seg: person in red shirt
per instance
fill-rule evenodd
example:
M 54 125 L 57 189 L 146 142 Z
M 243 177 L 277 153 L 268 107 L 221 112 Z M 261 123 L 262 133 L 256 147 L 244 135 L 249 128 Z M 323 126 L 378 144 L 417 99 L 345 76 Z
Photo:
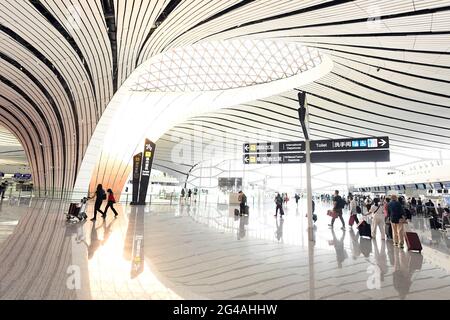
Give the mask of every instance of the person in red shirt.
M 116 201 L 112 190 L 110 189 L 107 190 L 108 196 L 107 201 L 107 205 L 105 208 L 103 218 L 106 218 L 106 215 L 109 208 L 111 208 L 114 213 L 115 217 L 119 216 L 113 205 L 117 202 Z

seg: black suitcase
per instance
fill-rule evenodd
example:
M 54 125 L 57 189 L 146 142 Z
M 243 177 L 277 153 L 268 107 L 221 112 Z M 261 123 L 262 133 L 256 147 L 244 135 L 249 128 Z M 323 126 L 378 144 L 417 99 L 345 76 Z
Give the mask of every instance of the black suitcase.
M 239 209 L 235 209 L 234 212 L 234 213 L 236 216 L 240 215 L 240 213 Z
M 68 215 L 73 216 L 78 216 L 78 212 L 79 208 L 78 208 L 76 203 L 71 203 L 69 207 L 68 214 Z
M 246 205 L 244 210 L 244 214 L 247 215 L 249 215 L 249 206 Z
M 441 227 L 442 229 L 442 224 L 437 221 L 433 218 L 428 220 L 430 221 L 430 228 L 436 230 L 440 229 Z
M 360 236 L 362 237 L 371 238 L 371 225 L 368 223 L 364 221 L 362 221 L 358 227 L 359 233 Z

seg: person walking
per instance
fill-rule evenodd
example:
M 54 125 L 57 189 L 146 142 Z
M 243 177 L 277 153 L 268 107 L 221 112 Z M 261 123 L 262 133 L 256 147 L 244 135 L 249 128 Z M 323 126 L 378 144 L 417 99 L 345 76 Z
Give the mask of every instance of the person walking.
M 183 187 L 181 190 L 181 199 L 179 200 L 184 201 L 185 201 L 185 190 Z
M 283 205 L 283 199 L 282 197 L 278 192 L 275 198 L 276 210 L 276 214 L 273 216 L 277 217 L 278 213 L 279 210 L 281 218 L 284 214 Z
M 189 202 L 191 202 L 192 190 L 190 189 L 188 189 L 188 198 Z
M 417 201 L 417 214 L 422 214 L 423 212 L 423 204 L 421 199 L 420 197 Z
M 288 205 L 289 198 L 287 193 L 284 194 L 284 199 L 283 197 L 285 208 L 287 208 L 287 203 Z
M 371 224 L 372 230 L 372 238 L 376 239 L 376 232 L 377 226 L 380 230 L 381 234 L 381 239 L 385 241 L 385 225 L 384 208 L 382 204 L 381 203 L 379 198 L 375 198 L 373 202 L 373 204 L 369 211 L 369 214 L 372 214 L 372 226 Z
M 239 200 L 240 208 L 240 212 L 239 210 L 240 216 L 246 214 L 245 209 L 246 209 L 247 199 L 246 195 L 242 192 L 244 191 L 239 191 L 238 202 Z
M 359 220 L 357 216 L 358 215 L 357 208 L 357 203 L 354 197 L 350 195 L 349 200 L 350 201 L 349 205 L 350 219 L 353 219 L 357 226 L 359 224 Z M 352 229 L 352 225 L 349 225 L 349 229 Z
M 345 222 L 342 216 L 343 212 L 342 211 L 345 206 L 345 203 L 339 194 L 339 190 L 335 190 L 334 196 L 332 200 L 333 200 L 333 210 L 335 213 L 337 217 L 333 217 L 331 223 L 328 227 L 333 228 L 334 224 L 335 221 L 338 216 L 341 221 L 342 225 L 342 230 L 345 230 Z
M 3 183 L 1 184 L 0 185 L 0 200 L 3 200 L 4 198 L 5 187 Z
M 299 203 L 300 196 L 296 193 L 295 195 L 295 199 L 297 207 L 298 207 L 298 203 Z
M 113 192 L 111 189 L 108 189 L 107 191 L 108 193 L 107 204 L 104 211 L 103 218 L 106 218 L 107 212 L 110 207 L 114 213 L 114 216 L 117 217 L 118 215 L 117 211 L 115 210 L 114 205 L 116 202 Z
M 101 209 L 101 206 L 103 202 L 103 200 L 106 200 L 106 194 L 103 188 L 102 184 L 98 184 L 94 197 L 97 199 L 95 199 L 94 212 L 94 217 L 90 220 L 92 221 L 96 221 L 97 212 L 100 212 L 104 217 L 104 213 Z M 93 198 L 88 198 L 91 199 Z
M 402 250 L 404 247 L 404 231 L 403 229 L 405 220 L 404 213 L 403 209 L 400 202 L 399 203 L 397 195 L 392 195 L 391 200 L 388 207 L 389 213 L 392 229 L 394 246 L 399 246 Z

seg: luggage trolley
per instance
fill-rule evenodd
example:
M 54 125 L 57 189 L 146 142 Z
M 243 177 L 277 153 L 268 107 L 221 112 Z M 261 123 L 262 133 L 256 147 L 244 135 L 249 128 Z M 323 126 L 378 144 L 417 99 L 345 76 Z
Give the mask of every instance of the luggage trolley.
M 81 203 L 71 203 L 69 207 L 69 210 L 67 214 L 67 221 L 71 223 L 75 223 L 83 221 L 87 219 L 86 209 L 87 205 L 88 198 L 84 197 L 80 202 Z

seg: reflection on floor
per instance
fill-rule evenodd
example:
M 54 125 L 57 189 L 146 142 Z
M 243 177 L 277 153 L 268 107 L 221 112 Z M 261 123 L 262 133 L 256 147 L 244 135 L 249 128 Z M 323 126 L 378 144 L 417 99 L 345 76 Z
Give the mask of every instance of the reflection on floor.
M 8 231 L 2 233 L 4 241 L 0 245 L 0 299 L 257 299 L 448 299 L 450 293 L 449 234 L 431 232 L 426 220 L 416 218 L 408 227 L 419 230 L 424 248 L 423 254 L 411 253 L 393 247 L 391 241 L 361 239 L 355 230 L 341 230 L 337 220 L 334 231 L 328 228 L 329 218 L 326 214 L 327 205 L 317 204 L 318 221 L 315 230 L 315 242 L 311 246 L 307 238 L 307 221 L 304 215 L 304 203 L 297 209 L 295 204 L 288 208 L 284 219 L 275 218 L 272 203 L 251 208 L 250 217 L 234 217 L 234 209 L 227 206 L 202 204 L 140 207 L 117 207 L 120 216 L 115 220 L 110 212 L 106 220 L 100 219 L 95 223 L 67 224 L 63 213 L 67 210 L 68 204 L 55 201 L 34 201 L 25 204 L 3 203 L 0 213 L 0 225 L 9 223 Z M 87 212 L 92 216 L 92 205 Z
M 391 241 L 382 241 L 380 236 L 372 240 L 360 238 L 356 230 L 342 230 L 338 220 L 333 231 L 328 228 L 329 218 L 326 214 L 328 207 L 318 204 L 317 211 L 319 218 L 315 231 L 315 245 L 309 248 L 307 236 L 307 223 L 302 206 L 287 208 L 284 220 L 273 217 L 274 209 L 271 203 L 252 208 L 249 217 L 234 217 L 234 209 L 223 206 L 183 206 L 173 209 L 172 213 L 161 212 L 155 206 L 146 217 L 146 255 L 152 264 L 173 288 L 183 288 L 185 292 L 192 292 L 201 297 L 217 299 L 423 299 L 447 299 L 450 295 L 449 257 L 448 238 L 438 231 L 441 241 L 433 243 L 427 242 L 429 229 L 421 230 L 422 241 L 426 247 L 422 255 L 394 248 Z M 430 245 L 439 250 L 431 250 Z
M 111 217 L 105 220 L 101 219 L 95 223 L 89 222 L 74 224 L 67 224 L 64 214 L 67 210 L 68 205 L 57 201 L 35 201 L 28 207 L 22 208 L 25 212 L 13 232 L 0 247 L 0 299 L 166 299 L 179 299 L 179 296 L 161 284 L 149 269 L 140 260 L 133 243 L 136 237 L 134 233 L 136 220 L 136 216 L 122 214 L 122 209 L 118 207 L 120 215 L 118 219 Z M 0 217 L 11 215 L 18 210 L 17 206 L 3 207 Z M 131 230 L 131 234 L 126 233 Z

